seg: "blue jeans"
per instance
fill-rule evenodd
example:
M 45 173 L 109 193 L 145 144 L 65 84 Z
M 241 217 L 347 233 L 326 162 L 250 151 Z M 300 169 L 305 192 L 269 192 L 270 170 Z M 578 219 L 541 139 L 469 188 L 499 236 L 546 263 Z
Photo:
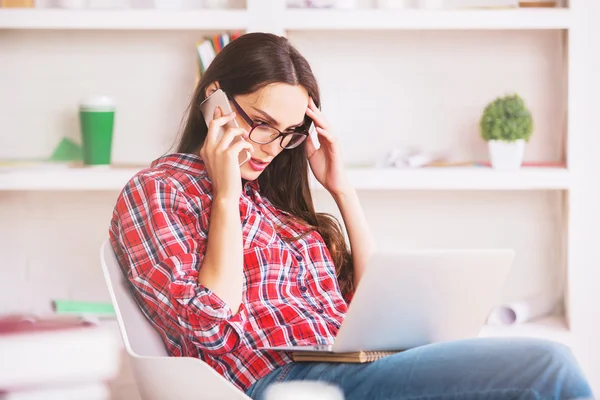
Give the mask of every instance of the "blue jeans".
M 366 364 L 310 363 L 292 363 L 279 368 L 254 384 L 246 393 L 253 399 L 261 399 L 266 388 L 272 383 L 298 380 L 327 382 L 338 386 L 344 393 L 346 400 L 422 399 L 464 399 L 573 399 L 592 398 L 591 390 L 569 348 L 563 345 L 545 340 L 513 338 L 480 338 L 428 345 L 403 352 Z

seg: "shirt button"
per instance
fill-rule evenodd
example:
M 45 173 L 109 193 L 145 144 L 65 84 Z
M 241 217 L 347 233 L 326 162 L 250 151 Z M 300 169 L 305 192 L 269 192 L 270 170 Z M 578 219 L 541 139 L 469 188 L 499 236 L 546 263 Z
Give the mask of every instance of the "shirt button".
M 298 255 L 296 257 L 297 262 L 298 261 L 302 261 L 302 257 Z
M 301 286 L 300 289 L 302 292 L 306 292 L 307 291 L 307 287 L 305 286 Z

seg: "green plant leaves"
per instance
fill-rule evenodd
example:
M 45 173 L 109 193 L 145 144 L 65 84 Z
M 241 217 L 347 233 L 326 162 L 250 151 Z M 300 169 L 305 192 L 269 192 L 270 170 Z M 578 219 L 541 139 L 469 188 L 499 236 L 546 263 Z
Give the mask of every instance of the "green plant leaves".
M 533 131 L 533 120 L 530 111 L 526 106 L 522 98 L 515 94 L 497 98 L 486 106 L 480 121 L 480 133 L 482 138 L 487 141 L 494 140 L 499 140 L 511 142 L 521 139 L 528 141 Z

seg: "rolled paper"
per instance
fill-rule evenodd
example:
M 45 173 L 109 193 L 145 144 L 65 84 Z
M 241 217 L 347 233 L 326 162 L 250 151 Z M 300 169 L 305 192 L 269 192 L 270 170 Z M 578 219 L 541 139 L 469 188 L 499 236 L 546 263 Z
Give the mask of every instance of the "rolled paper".
M 509 325 L 523 323 L 549 314 L 554 311 L 558 303 L 557 295 L 540 294 L 524 300 L 512 302 L 494 307 L 489 314 L 487 321 L 488 325 Z

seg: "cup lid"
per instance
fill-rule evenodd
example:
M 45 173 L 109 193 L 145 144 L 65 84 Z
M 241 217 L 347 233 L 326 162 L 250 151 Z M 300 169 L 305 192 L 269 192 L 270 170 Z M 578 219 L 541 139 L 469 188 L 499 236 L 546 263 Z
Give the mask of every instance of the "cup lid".
M 95 110 L 100 110 L 111 111 L 115 109 L 115 103 L 113 99 L 107 96 L 101 95 L 103 96 L 95 96 L 86 98 L 81 101 L 79 105 L 80 109 Z

